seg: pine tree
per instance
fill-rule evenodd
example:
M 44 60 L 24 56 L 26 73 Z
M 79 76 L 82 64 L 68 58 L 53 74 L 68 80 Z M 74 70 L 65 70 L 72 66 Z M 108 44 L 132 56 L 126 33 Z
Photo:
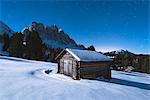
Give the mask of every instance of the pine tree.
M 75 45 L 80 49 L 86 50 L 84 49 L 86 49 L 84 45 L 78 44 L 80 45 Z
M 39 35 L 36 31 L 32 31 L 34 32 L 30 32 L 27 37 L 26 40 L 26 51 L 27 49 L 26 53 L 28 54 L 26 54 L 29 59 L 40 60 L 41 60 L 43 56 L 42 51 L 42 41 Z
M 87 50 L 95 51 L 95 47 L 92 45 L 88 47 L 87 46 Z
M 3 46 L 3 51 L 7 51 L 8 47 L 9 49 L 10 38 L 9 40 L 9 35 L 7 34 L 3 34 L 3 37 L 2 35 L 4 45 Z
M 22 33 L 18 33 L 18 32 L 14 34 L 13 35 L 11 38 L 10 46 L 9 49 L 10 55 L 18 57 L 22 57 L 24 51 L 22 50 L 24 50 L 23 47 L 23 37 Z

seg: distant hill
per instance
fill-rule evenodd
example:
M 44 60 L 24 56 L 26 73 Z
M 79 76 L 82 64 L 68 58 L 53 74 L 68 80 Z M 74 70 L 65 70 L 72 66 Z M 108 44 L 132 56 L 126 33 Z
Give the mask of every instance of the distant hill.
M 119 49 L 121 50 L 112 51 L 103 53 L 108 56 L 115 56 L 119 54 L 130 54 L 134 55 L 134 53 L 130 52 L 127 50 Z

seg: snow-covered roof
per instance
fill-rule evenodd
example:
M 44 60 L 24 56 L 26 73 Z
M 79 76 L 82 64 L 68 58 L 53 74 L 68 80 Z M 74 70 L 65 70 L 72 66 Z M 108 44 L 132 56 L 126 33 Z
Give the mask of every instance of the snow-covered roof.
M 65 50 L 68 52 L 75 58 L 79 61 L 111 61 L 113 60 L 104 55 L 98 52 L 94 51 L 84 50 L 74 49 L 70 49 L 66 48 Z

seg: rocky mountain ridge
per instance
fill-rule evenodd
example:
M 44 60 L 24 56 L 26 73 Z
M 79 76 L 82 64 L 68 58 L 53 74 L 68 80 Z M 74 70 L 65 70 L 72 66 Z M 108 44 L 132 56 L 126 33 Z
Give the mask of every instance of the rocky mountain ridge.
M 60 29 L 54 24 L 49 26 L 45 26 L 44 24 L 36 22 L 33 22 L 29 25 L 28 25 L 24 28 L 23 29 L 21 32 L 26 36 L 31 30 L 31 32 L 33 31 L 37 31 L 45 44 L 49 45 L 54 48 L 58 48 L 58 47 L 62 48 L 71 47 L 76 47 L 77 45 L 75 41 L 69 37 L 69 35 L 65 33 L 62 29 Z

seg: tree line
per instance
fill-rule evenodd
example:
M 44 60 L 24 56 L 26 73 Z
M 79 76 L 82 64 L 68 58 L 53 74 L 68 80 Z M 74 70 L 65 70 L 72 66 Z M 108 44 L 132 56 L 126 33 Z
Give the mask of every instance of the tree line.
M 54 61 L 56 56 L 62 51 L 62 48 L 53 48 L 49 45 L 44 44 L 42 41 L 42 40 L 39 35 L 38 32 L 34 31 L 30 32 L 26 35 L 25 35 L 20 32 L 18 32 L 14 33 L 10 38 L 8 34 L 4 34 L 1 36 L 0 34 L 0 41 L 3 41 L 4 44 L 2 49 L 4 50 L 2 51 L 6 51 L 9 52 L 10 57 L 11 56 L 23 58 L 34 60 L 52 61 Z M 95 47 L 92 45 L 86 48 L 85 47 L 84 45 L 78 45 L 76 46 L 80 49 L 83 49 L 95 51 Z
M 42 58 L 42 52 L 43 54 L 42 49 L 42 41 L 38 33 L 34 31 L 32 32 L 31 32 L 25 37 L 22 33 L 18 32 L 14 33 L 10 38 L 7 34 L 3 34 L 3 36 L 1 36 L 1 40 L 2 39 L 4 44 L 2 49 L 4 50 L 2 51 L 8 51 L 10 56 L 21 57 L 31 59 L 37 60 L 41 60 Z
M 148 73 L 150 74 L 150 55 L 136 54 L 126 51 L 122 52 L 121 52 L 117 54 L 113 53 L 105 53 L 105 55 L 112 57 L 113 57 L 113 61 L 111 65 L 114 69 L 118 69 L 116 68 L 120 67 L 132 66 L 136 69 L 133 70 L 135 71 L 141 72 Z

